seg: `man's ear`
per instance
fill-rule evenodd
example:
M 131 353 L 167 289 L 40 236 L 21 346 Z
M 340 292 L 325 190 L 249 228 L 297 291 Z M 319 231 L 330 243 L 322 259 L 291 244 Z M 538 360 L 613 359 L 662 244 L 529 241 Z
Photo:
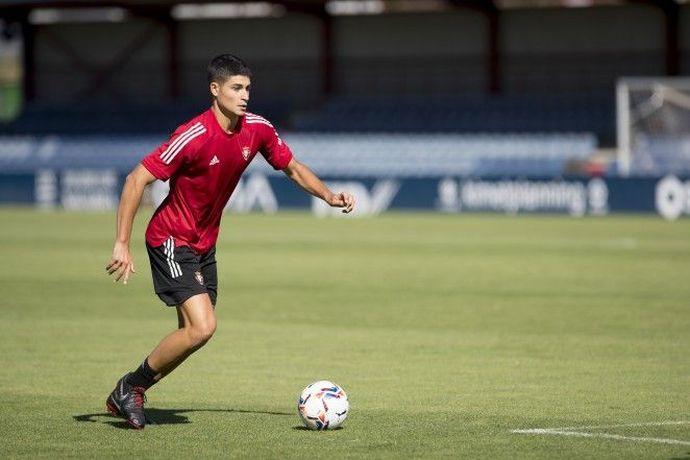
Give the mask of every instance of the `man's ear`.
M 209 87 L 211 94 L 215 97 L 217 97 L 219 93 L 220 87 L 220 85 L 216 82 L 215 81 L 210 83 Z

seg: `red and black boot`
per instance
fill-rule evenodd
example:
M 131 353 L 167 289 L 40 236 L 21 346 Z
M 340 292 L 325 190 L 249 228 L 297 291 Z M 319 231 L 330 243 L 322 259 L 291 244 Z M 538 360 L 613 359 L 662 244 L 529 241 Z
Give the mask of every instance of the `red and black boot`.
M 145 392 L 145 388 L 137 386 L 133 386 L 127 383 L 127 374 L 118 381 L 115 388 L 106 400 L 106 408 L 112 415 L 124 418 L 131 427 L 135 429 L 144 429 L 146 422 L 143 406 L 146 400 Z

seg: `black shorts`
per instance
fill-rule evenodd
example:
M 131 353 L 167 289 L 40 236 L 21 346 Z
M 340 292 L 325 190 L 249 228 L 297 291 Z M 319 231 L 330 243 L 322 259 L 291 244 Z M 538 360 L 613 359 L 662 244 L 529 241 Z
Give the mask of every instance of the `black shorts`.
M 186 246 L 175 247 L 171 237 L 162 246 L 154 247 L 146 244 L 151 266 L 151 270 L 155 292 L 164 303 L 169 306 L 178 306 L 194 295 L 207 293 L 213 305 L 216 306 L 217 292 L 217 271 L 215 255 L 215 247 L 200 256 Z

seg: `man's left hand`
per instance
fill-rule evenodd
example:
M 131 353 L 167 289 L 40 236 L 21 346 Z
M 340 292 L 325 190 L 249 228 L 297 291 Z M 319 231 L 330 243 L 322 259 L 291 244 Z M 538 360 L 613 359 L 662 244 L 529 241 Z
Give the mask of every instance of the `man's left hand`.
M 332 194 L 331 197 L 327 201 L 330 206 L 335 207 L 341 207 L 343 213 L 349 213 L 353 211 L 355 204 L 355 200 L 354 196 L 349 193 L 345 192 L 338 192 L 340 193 Z

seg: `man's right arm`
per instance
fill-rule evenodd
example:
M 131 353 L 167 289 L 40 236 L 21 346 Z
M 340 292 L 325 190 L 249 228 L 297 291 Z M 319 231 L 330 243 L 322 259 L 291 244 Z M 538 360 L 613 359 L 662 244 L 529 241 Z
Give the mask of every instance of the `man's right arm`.
M 116 237 L 112 257 L 106 268 L 109 275 L 114 275 L 114 283 L 123 278 L 123 283 L 127 284 L 130 272 L 135 273 L 133 260 L 130 253 L 129 245 L 134 219 L 142 198 L 145 187 L 157 179 L 140 163 L 126 178 L 117 212 Z

